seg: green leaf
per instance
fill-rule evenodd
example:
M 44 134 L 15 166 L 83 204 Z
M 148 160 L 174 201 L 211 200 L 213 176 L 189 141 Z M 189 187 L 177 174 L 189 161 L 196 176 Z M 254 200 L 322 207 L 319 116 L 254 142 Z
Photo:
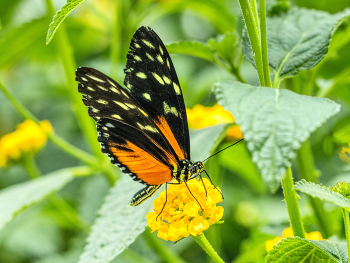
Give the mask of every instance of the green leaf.
M 219 145 L 226 135 L 227 129 L 233 125 L 231 124 L 220 124 L 200 129 L 190 130 L 191 152 L 191 159 L 194 161 L 202 161 L 210 156 L 217 147 Z
M 169 53 L 177 53 L 189 55 L 201 58 L 207 60 L 211 62 L 215 62 L 215 58 L 212 51 L 210 47 L 203 43 L 195 42 L 189 42 L 183 41 L 185 42 L 174 43 L 166 46 L 167 49 Z
M 338 193 L 324 186 L 310 182 L 305 181 L 307 180 L 302 180 L 298 182 L 297 182 L 294 187 L 295 189 L 322 200 L 331 202 L 341 207 L 350 211 L 350 199 L 349 199 Z
M 220 105 L 233 114 L 237 123 L 241 128 L 253 161 L 257 166 L 265 182 L 271 191 L 275 191 L 279 185 L 280 181 L 291 161 L 296 155 L 296 150 L 300 147 L 301 143 L 307 139 L 313 131 L 329 118 L 339 111 L 340 106 L 328 99 L 300 95 L 288 90 L 281 90 L 262 87 L 255 87 L 235 81 L 228 80 L 215 83 L 217 95 L 217 99 Z
M 65 169 L 54 172 L 42 177 L 16 185 L 8 187 L 0 191 L 0 229 L 4 227 L 8 223 L 20 212 L 29 206 L 43 199 L 51 193 L 60 189 L 64 186 L 74 178 L 74 169 Z
M 302 262 L 317 263 L 325 263 L 348 262 L 347 256 L 347 250 L 346 243 L 334 242 L 322 240 L 318 241 L 304 239 L 297 237 L 292 238 L 288 237 L 290 238 L 283 239 L 277 243 L 272 250 L 269 251 L 265 261 L 268 263 L 279 262 L 298 263 Z
M 328 51 L 328 47 L 333 33 L 340 23 L 350 16 L 350 8 L 344 11 L 333 15 L 326 12 L 294 7 L 288 12 L 281 15 L 267 18 L 267 28 L 268 50 L 269 63 L 272 73 L 275 77 L 274 83 L 278 82 L 284 78 L 292 76 L 296 74 L 301 70 L 310 69 L 317 65 L 325 56 Z M 254 64 L 253 54 L 247 34 L 245 33 L 243 38 L 242 49 L 243 54 L 250 62 Z
M 44 33 L 47 27 L 48 19 L 37 19 L 39 20 L 34 20 L 19 27 L 15 28 L 10 28 L 4 29 L 0 31 L 0 69 L 11 66 L 25 55 L 31 50 L 38 39 L 42 38 L 44 42 L 45 33 Z
M 219 57 L 228 62 L 231 63 L 234 61 L 236 51 L 237 43 L 237 38 L 235 34 L 233 33 L 228 33 L 224 35 L 220 35 L 215 39 L 209 39 L 208 43 L 211 48 L 217 53 Z
M 74 8 L 84 1 L 85 0 L 67 0 L 66 4 L 59 10 L 58 10 L 53 19 L 50 25 L 49 24 L 49 29 L 46 38 L 46 44 L 49 44 L 53 37 L 59 26 L 70 12 L 73 11 Z
M 337 144 L 343 144 L 350 143 L 350 117 L 347 117 L 342 119 L 334 126 L 333 131 L 333 138 Z
M 128 176 L 122 174 L 122 178 L 115 186 L 111 188 L 109 193 L 105 201 L 100 210 L 99 215 L 93 226 L 82 255 L 81 255 L 79 263 L 83 263 L 87 262 L 92 263 L 96 262 L 100 263 L 109 262 L 126 249 L 129 245 L 135 241 L 136 237 L 144 231 L 147 225 L 146 214 L 151 211 L 152 206 L 152 202 L 156 196 L 158 196 L 160 191 L 152 197 L 137 207 L 128 206 L 128 204 L 134 194 L 144 186 L 135 182 Z M 225 134 L 227 124 L 223 125 L 218 125 L 199 130 L 191 131 L 191 139 L 192 149 L 196 147 L 200 148 L 200 151 L 192 152 L 193 156 L 198 160 L 202 160 L 209 156 L 210 150 L 217 146 L 221 141 Z M 203 143 L 203 140 L 209 141 L 209 143 Z M 214 138 L 209 140 L 206 138 Z
M 80 257 L 79 263 L 83 263 L 87 262 L 92 263 L 97 262 L 101 263 L 105 262 L 109 262 L 112 260 L 127 248 L 130 244 L 134 242 L 137 236 L 142 233 L 147 225 L 146 215 L 151 209 L 154 197 L 147 200 L 139 206 L 135 207 L 128 205 L 133 195 L 144 186 L 132 180 L 129 176 L 122 174 L 122 178 L 110 190 L 99 212 L 99 216 L 92 227 L 91 232 L 87 240 L 87 244 L 84 249 L 83 253 Z

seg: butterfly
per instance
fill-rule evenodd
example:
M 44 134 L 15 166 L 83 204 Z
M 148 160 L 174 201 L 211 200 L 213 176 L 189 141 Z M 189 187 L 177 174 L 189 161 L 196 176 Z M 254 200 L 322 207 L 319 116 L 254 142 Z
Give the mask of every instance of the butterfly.
M 188 181 L 198 176 L 204 169 L 202 161 L 192 162 L 190 155 L 190 140 L 185 105 L 179 81 L 174 66 L 167 50 L 158 35 L 150 27 L 140 27 L 134 34 L 130 45 L 125 72 L 124 88 L 106 75 L 92 68 L 80 67 L 76 70 L 76 79 L 79 83 L 78 90 L 82 95 L 84 104 L 88 107 L 88 113 L 97 123 L 98 138 L 102 151 L 109 157 L 110 161 L 135 180 L 146 186 L 134 195 L 129 205 L 137 206 L 154 194 L 161 185 L 170 183 L 174 178 L 179 183 Z

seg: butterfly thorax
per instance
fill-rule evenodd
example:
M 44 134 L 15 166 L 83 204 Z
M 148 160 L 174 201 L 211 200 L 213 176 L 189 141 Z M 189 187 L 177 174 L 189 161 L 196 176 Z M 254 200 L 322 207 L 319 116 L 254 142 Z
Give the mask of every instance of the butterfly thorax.
M 186 182 L 192 178 L 196 177 L 198 175 L 202 172 L 204 167 L 202 162 L 198 161 L 197 162 L 193 162 L 189 160 L 185 159 L 181 160 L 180 161 L 180 165 L 177 169 L 173 171 L 173 175 L 176 180 L 181 183 L 181 182 L 185 181 Z

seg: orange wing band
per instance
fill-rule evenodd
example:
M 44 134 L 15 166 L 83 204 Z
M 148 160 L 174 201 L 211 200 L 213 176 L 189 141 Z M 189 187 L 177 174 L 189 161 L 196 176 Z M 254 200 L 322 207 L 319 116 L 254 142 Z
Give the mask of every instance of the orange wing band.
M 158 185 L 163 184 L 172 180 L 172 176 L 170 168 L 166 166 L 157 160 L 148 153 L 130 142 L 127 142 L 127 145 L 123 145 L 123 147 L 127 147 L 134 152 L 124 151 L 117 148 L 118 144 L 110 144 L 110 150 L 118 159 L 121 163 L 128 167 L 131 172 L 135 174 L 140 179 L 146 183 L 150 185 Z

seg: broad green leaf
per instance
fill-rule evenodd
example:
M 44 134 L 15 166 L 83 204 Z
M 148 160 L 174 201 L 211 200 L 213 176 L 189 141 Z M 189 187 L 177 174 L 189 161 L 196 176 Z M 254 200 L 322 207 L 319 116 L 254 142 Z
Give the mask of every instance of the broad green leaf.
M 0 31 L 0 69 L 6 67 L 10 67 L 14 63 L 25 55 L 31 49 L 38 39 L 43 38 L 44 40 L 45 33 L 44 33 L 47 27 L 48 19 L 38 19 L 25 24 L 17 28 L 10 28 L 4 29 Z
M 151 198 L 147 200 L 139 206 L 136 207 L 128 206 L 132 196 L 144 186 L 133 181 L 130 177 L 123 174 L 122 178 L 115 186 L 111 188 L 109 193 L 105 201 L 100 210 L 99 215 L 93 226 L 82 255 L 81 255 L 79 263 L 83 263 L 87 262 L 92 263 L 106 263 L 111 261 L 128 247 L 136 238 L 140 234 L 144 231 L 147 225 L 146 214 L 151 211 L 153 199 L 160 194 L 160 190 Z M 192 149 L 199 147 L 201 151 L 192 152 L 194 160 L 202 160 L 209 156 L 210 152 L 223 138 L 225 134 L 227 124 L 223 125 L 218 125 L 191 132 L 191 139 Z M 210 143 L 203 143 L 207 141 Z
M 303 239 L 298 237 L 290 238 L 283 239 L 277 243 L 272 250 L 269 251 L 265 261 L 268 263 L 278 262 L 295 263 L 305 262 L 314 263 L 327 263 L 348 262 L 347 255 L 346 257 L 347 251 L 346 243 L 334 242 L 322 240 L 318 241 L 310 240 Z
M 67 0 L 66 4 L 59 10 L 58 10 L 53 19 L 50 25 L 49 24 L 49 29 L 46 38 L 46 44 L 50 44 L 49 43 L 52 39 L 59 26 L 70 12 L 73 11 L 74 8 L 84 1 L 85 0 Z
M 300 147 L 301 143 L 307 139 L 313 131 L 329 118 L 339 111 L 340 106 L 329 99 L 300 95 L 288 90 L 281 90 L 262 87 L 255 87 L 235 81 L 226 80 L 215 83 L 217 95 L 217 99 L 220 105 L 233 114 L 237 123 L 241 128 L 253 161 L 257 166 L 265 182 L 271 191 L 275 191 L 279 185 L 280 181 L 291 161 L 296 156 L 296 150 Z
M 83 263 L 87 262 L 92 263 L 100 263 L 109 262 L 126 249 L 136 238 L 140 234 L 144 231 L 147 224 L 146 216 L 149 211 L 151 211 L 153 198 L 148 199 L 141 205 L 136 207 L 128 206 L 132 196 L 144 186 L 133 181 L 129 176 L 122 174 L 122 178 L 110 190 L 99 212 L 99 216 L 92 227 L 91 232 L 87 240 L 87 244 L 84 249 L 83 253 L 80 257 L 79 263 Z
M 294 187 L 295 189 L 322 200 L 331 202 L 337 205 L 350 211 L 350 199 L 349 199 L 338 193 L 322 185 L 317 184 L 310 182 L 305 181 L 307 180 L 301 180 L 296 183 Z
M 40 178 L 29 181 L 8 187 L 0 191 L 0 229 L 4 227 L 8 223 L 20 212 L 29 206 L 43 199 L 51 193 L 60 189 L 64 186 L 74 178 L 74 169 L 64 169 L 49 174 Z
M 235 56 L 237 44 L 237 38 L 235 34 L 233 33 L 228 33 L 224 35 L 220 35 L 215 39 L 209 39 L 208 43 L 211 48 L 217 53 L 219 57 L 226 61 L 230 63 L 233 63 Z
M 325 56 L 328 51 L 328 47 L 333 33 L 340 23 L 350 16 L 350 9 L 332 15 L 326 12 L 294 7 L 289 12 L 276 16 L 267 18 L 267 28 L 268 50 L 269 64 L 271 69 L 271 73 L 275 78 L 274 83 L 284 78 L 292 76 L 296 74 L 301 70 L 310 69 L 317 65 Z M 246 32 L 243 38 L 242 49 L 244 55 L 250 62 L 254 64 L 253 56 L 248 36 Z
M 207 60 L 214 63 L 215 59 L 213 53 L 209 46 L 203 43 L 195 42 L 180 42 L 178 43 L 174 43 L 166 46 L 167 49 L 169 53 L 177 53 L 189 55 L 201 58 Z
M 220 124 L 201 129 L 190 130 L 191 146 L 191 159 L 194 161 L 202 161 L 207 158 L 208 158 L 210 154 L 213 154 L 213 152 L 225 137 L 228 128 L 231 127 L 231 124 Z
M 333 139 L 339 144 L 343 144 L 350 143 L 350 117 L 347 117 L 342 119 L 334 126 L 333 131 Z

